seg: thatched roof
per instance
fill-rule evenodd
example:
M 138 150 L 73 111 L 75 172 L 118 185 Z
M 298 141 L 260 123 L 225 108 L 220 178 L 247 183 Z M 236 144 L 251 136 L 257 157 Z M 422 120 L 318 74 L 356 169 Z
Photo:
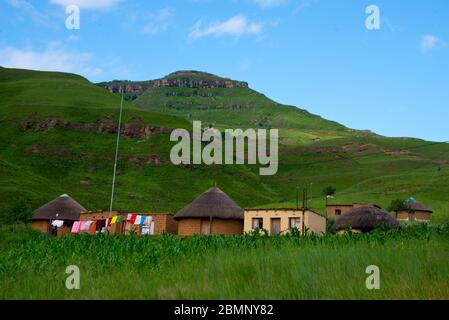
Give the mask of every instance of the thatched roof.
M 80 213 L 87 210 L 83 207 L 76 201 L 65 193 L 57 198 L 51 201 L 39 208 L 33 213 L 32 220 L 72 220 L 74 221 L 79 220 Z
M 421 203 L 417 202 L 410 202 L 412 203 L 407 203 L 411 211 L 423 211 L 431 213 L 434 212 Z
M 221 190 L 215 187 L 216 188 L 211 188 L 202 194 L 191 203 L 179 211 L 174 217 L 175 219 L 186 218 L 210 218 L 208 217 L 226 219 L 244 219 L 244 210 L 240 207 L 228 196 Z
M 337 218 L 337 219 L 331 229 L 338 230 L 350 227 L 353 229 L 359 229 L 363 231 L 370 231 L 376 228 L 380 227 L 384 225 L 394 228 L 399 228 L 400 226 L 399 222 L 388 214 L 388 213 L 380 209 L 373 206 L 364 206 L 362 207 L 354 208 L 347 213 Z

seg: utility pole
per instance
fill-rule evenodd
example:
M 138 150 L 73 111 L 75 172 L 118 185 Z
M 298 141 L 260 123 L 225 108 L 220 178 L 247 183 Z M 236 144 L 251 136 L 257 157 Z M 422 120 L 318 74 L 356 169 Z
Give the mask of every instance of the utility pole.
M 302 212 L 302 235 L 306 234 L 305 233 L 305 214 L 306 198 L 306 189 L 304 186 L 303 190 L 303 194 L 302 201 L 303 199 Z
M 310 185 L 310 198 L 308 198 L 310 202 L 313 200 L 313 193 L 312 192 L 313 182 L 311 182 Z
M 299 207 L 299 189 L 300 188 L 296 187 L 296 208 L 298 211 Z
M 112 211 L 113 203 L 115 188 L 116 171 L 117 165 L 119 147 L 120 133 L 121 129 L 122 113 L 123 109 L 124 91 L 124 87 L 121 87 L 122 94 L 121 99 L 120 109 L 118 126 L 117 135 L 114 164 L 113 173 L 112 188 L 111 192 L 109 218 L 113 217 L 112 216 Z

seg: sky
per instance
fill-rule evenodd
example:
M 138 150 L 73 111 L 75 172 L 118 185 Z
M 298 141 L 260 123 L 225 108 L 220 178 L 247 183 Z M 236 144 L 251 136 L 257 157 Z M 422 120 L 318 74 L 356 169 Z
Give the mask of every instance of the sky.
M 132 0 L 0 0 L 0 65 L 6 67 L 62 71 L 80 74 L 94 82 L 116 79 L 143 80 L 159 78 L 177 70 L 201 70 L 238 80 L 247 81 L 252 88 L 283 104 L 293 105 L 355 129 L 370 130 L 383 135 L 395 137 L 414 137 L 435 141 L 449 141 L 449 0 L 396 0 L 392 1 L 370 0 L 171 0 L 164 1 Z M 70 5 L 76 5 L 79 9 L 80 29 L 73 29 L 72 11 Z M 371 4 L 379 8 L 378 20 L 373 20 L 373 11 L 367 9 Z M 367 28 L 367 19 L 369 27 L 379 21 L 378 28 Z

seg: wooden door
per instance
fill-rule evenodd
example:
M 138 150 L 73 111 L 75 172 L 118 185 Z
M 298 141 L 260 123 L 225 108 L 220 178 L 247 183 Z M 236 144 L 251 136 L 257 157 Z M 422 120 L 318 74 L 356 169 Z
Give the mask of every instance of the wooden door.
M 211 227 L 210 223 L 210 219 L 208 218 L 204 219 L 201 219 L 201 235 L 209 235 L 210 233 Z
M 280 218 L 271 218 L 271 222 L 270 233 L 272 235 L 278 235 L 280 232 Z

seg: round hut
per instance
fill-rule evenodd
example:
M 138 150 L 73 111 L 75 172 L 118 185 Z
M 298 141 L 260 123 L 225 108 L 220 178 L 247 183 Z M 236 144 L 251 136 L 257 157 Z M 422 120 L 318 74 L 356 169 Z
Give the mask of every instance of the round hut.
M 383 210 L 377 207 L 373 206 L 362 206 L 353 209 L 337 219 L 332 227 L 333 230 L 337 231 L 337 233 L 344 233 L 347 228 L 351 228 L 354 233 L 368 232 L 372 230 L 380 227 L 385 226 L 393 228 L 399 228 L 400 226 L 399 222 Z
M 69 233 L 74 221 L 78 221 L 80 217 L 80 213 L 87 210 L 67 194 L 64 194 L 51 201 L 34 211 L 31 220 L 32 227 L 37 230 L 44 233 L 54 233 L 60 235 Z M 50 223 L 55 220 L 59 220 L 64 221 L 64 225 L 56 230 Z
M 185 236 L 199 234 L 205 235 L 212 234 L 219 234 L 230 235 L 243 233 L 244 223 L 244 210 L 235 203 L 231 198 L 218 188 L 215 187 L 208 190 L 202 194 L 191 203 L 179 211 L 174 217 L 178 222 L 178 235 Z

